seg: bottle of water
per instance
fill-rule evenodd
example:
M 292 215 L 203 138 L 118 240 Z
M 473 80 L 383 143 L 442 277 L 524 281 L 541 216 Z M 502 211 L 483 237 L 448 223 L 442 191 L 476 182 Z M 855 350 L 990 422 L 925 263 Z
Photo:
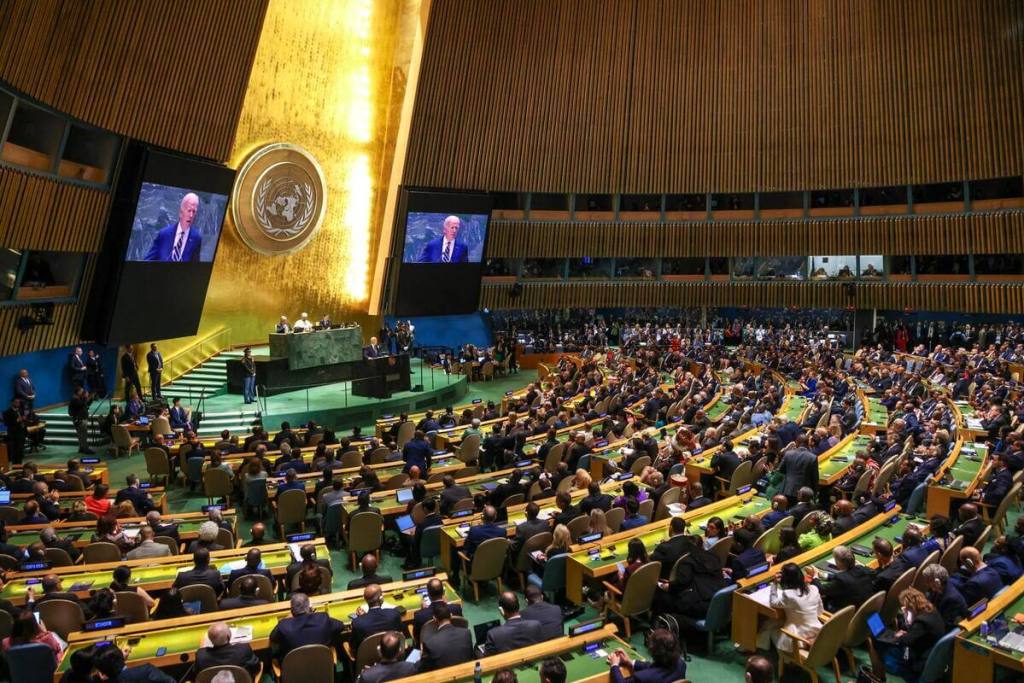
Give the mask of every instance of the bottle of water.
M 482 669 L 481 662 L 477 661 L 474 668 L 474 683 L 482 683 Z

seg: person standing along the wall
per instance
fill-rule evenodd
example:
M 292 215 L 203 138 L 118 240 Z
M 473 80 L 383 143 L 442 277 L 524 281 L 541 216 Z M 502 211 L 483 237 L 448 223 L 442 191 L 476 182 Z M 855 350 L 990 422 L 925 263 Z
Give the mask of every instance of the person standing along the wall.
M 89 406 L 93 398 L 83 387 L 79 386 L 75 388 L 68 406 L 68 412 L 74 424 L 79 447 L 79 453 L 93 456 L 94 452 L 88 445 L 88 428 Z

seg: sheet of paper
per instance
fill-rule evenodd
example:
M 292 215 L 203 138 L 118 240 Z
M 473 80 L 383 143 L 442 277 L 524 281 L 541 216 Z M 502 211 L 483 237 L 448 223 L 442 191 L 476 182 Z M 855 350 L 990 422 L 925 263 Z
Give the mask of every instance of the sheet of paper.
M 767 607 L 769 606 L 769 597 L 771 589 L 771 586 L 766 586 L 751 593 L 747 594 L 748 597 Z

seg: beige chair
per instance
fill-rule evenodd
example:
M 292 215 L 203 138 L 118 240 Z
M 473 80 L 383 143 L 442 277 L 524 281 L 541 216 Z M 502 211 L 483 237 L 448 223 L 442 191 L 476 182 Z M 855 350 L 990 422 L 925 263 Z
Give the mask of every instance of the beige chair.
M 137 592 L 133 591 L 118 591 L 116 594 L 116 613 L 126 619 L 126 622 L 130 624 L 146 622 L 150 620 L 150 614 L 145 602 Z
M 873 468 L 868 468 L 859 478 L 853 491 L 850 496 L 850 499 L 855 501 L 859 500 L 860 495 L 866 492 L 871 482 L 872 477 L 876 474 Z
M 940 557 L 939 564 L 943 566 L 951 576 L 959 569 L 959 553 L 963 546 L 964 540 L 964 536 L 957 536 L 947 546 Z
M 647 499 L 639 504 L 638 514 L 645 517 L 649 520 L 653 521 L 654 503 L 653 499 Z
M 427 485 L 433 484 L 437 484 L 442 482 L 447 473 L 443 472 L 435 472 L 429 476 L 426 480 Z
M 674 563 L 670 571 L 668 579 L 668 583 L 673 583 L 676 578 L 678 570 L 682 565 L 683 560 L 688 557 L 690 553 L 685 553 Z
M 11 635 L 13 628 L 13 618 L 11 614 L 5 611 L 0 610 L 0 640 L 8 637 Z
M 47 562 L 53 567 L 59 567 L 72 566 L 74 563 L 68 553 L 63 548 L 45 548 L 45 557 Z
M 767 554 L 775 555 L 780 548 L 780 534 L 783 529 L 792 527 L 793 523 L 793 517 L 785 517 L 769 529 L 762 533 L 754 543 L 754 547 Z
M 473 463 L 478 461 L 480 453 L 480 449 L 481 439 L 479 434 L 471 434 L 463 439 L 459 446 L 456 456 L 459 460 L 465 463 Z
M 273 667 L 274 677 L 280 683 L 307 683 L 311 681 L 330 681 L 334 679 L 336 660 L 333 650 L 323 645 L 305 645 L 289 652 L 279 666 L 275 660 Z
M 144 454 L 147 470 L 151 483 L 157 483 L 157 480 L 162 479 L 166 485 L 170 483 L 171 471 L 170 461 L 167 455 L 161 448 L 151 447 L 145 450 Z
M 85 620 L 84 613 L 80 605 L 69 600 L 53 599 L 37 604 L 37 610 L 47 629 L 58 634 L 66 642 L 70 633 L 81 631 Z
M 526 495 L 523 493 L 516 493 L 506 498 L 502 503 L 501 507 L 506 509 L 517 505 L 523 505 L 526 501 Z
M 412 439 L 415 434 L 415 423 L 408 421 L 401 424 L 397 432 L 396 445 L 396 450 L 401 451 L 405 444 Z
M 980 506 L 986 522 L 994 528 L 994 532 L 998 535 L 1003 533 L 1005 528 L 1005 523 L 1009 506 L 1016 503 L 1021 491 L 1021 484 L 1014 484 L 1004 498 L 1000 502 L 993 512 L 989 513 L 989 508 L 983 505 Z
M 927 595 L 926 582 L 924 575 L 924 569 L 931 564 L 939 562 L 940 551 L 936 550 L 931 553 L 916 567 L 916 571 L 911 586 Z
M 544 467 L 544 471 L 550 474 L 554 473 L 556 470 L 559 462 L 561 462 L 566 446 L 566 445 L 563 441 L 552 446 L 548 451 L 545 458 Z
M 109 542 L 93 542 L 83 548 L 83 562 L 86 564 L 92 564 L 110 562 L 118 562 L 122 560 L 121 552 L 117 545 Z
M 653 521 L 659 521 L 670 516 L 669 506 L 678 503 L 682 489 L 674 486 L 664 492 L 658 501 L 655 512 Z
M 720 484 L 720 489 L 717 495 L 718 498 L 730 497 L 736 495 L 737 490 L 745 486 L 752 484 L 752 478 L 753 464 L 750 459 L 742 461 L 736 468 L 728 481 L 721 478 L 715 477 Z
M 818 512 L 814 511 L 806 514 L 796 526 L 795 532 L 798 538 L 803 534 L 810 532 L 814 527 L 818 518 Z
M 642 473 L 645 468 L 651 465 L 652 461 L 650 457 L 645 455 L 636 459 L 630 469 L 631 474 L 638 476 Z
M 134 451 L 140 451 L 140 440 L 136 437 L 132 437 L 126 427 L 122 425 L 111 425 L 113 455 L 118 458 L 124 450 L 129 457 Z
M 155 418 L 151 423 L 151 434 L 154 438 L 157 435 L 175 434 L 174 430 L 171 428 L 168 417 L 159 416 Z
M 235 547 L 235 541 L 234 534 L 229 530 L 222 528 L 218 528 L 218 535 L 215 543 L 226 549 L 233 548 Z
M 382 490 L 395 490 L 404 487 L 409 480 L 409 476 L 403 472 L 392 476 L 382 483 Z
M 257 574 L 250 575 L 256 580 L 257 588 L 256 592 L 257 596 L 270 602 L 276 601 L 276 596 L 274 586 L 271 580 L 264 575 Z M 241 591 L 241 577 L 232 582 L 228 589 L 228 595 L 231 597 L 236 597 L 240 595 Z
M 366 668 L 370 667 L 376 664 L 380 661 L 379 648 L 380 641 L 385 634 L 384 632 L 379 632 L 371 635 L 365 638 L 360 644 L 357 652 L 353 653 L 348 642 L 344 643 L 344 649 L 346 656 L 353 664 L 352 672 L 361 672 Z
M 222 498 L 226 500 L 229 507 L 231 503 L 231 497 L 234 492 L 232 478 L 228 471 L 218 468 L 204 470 L 203 479 L 204 494 L 207 498 L 209 503 L 213 504 L 215 500 Z
M 586 533 L 589 527 L 589 516 L 585 515 L 581 515 L 569 521 L 567 526 L 574 544 L 578 539 Z
M 525 592 L 526 584 L 526 578 L 533 568 L 533 560 L 531 554 L 536 551 L 544 551 L 552 542 L 552 532 L 542 532 L 532 536 L 522 543 L 520 547 L 514 563 L 514 569 L 519 576 L 520 582 L 521 590 Z
M 818 683 L 819 679 L 817 671 L 818 667 L 831 665 L 836 676 L 836 683 L 842 683 L 838 659 L 838 653 L 843 645 L 849 626 L 854 614 L 854 607 L 849 606 L 832 615 L 823 624 L 818 636 L 811 642 L 788 630 L 782 629 L 784 633 L 794 640 L 794 650 L 790 652 L 779 651 L 778 673 L 781 679 L 786 663 L 793 663 L 807 671 L 811 678 L 812 683 Z
M 568 493 L 573 485 L 574 478 L 570 476 L 565 476 L 559 483 L 556 488 L 556 493 Z
M 16 507 L 11 505 L 0 505 L 0 521 L 1 521 L 8 525 L 16 525 L 23 515 L 22 511 Z
M 993 529 L 992 525 L 988 525 L 983 530 L 973 545 L 979 552 L 983 552 L 984 548 L 992 534 Z
M 502 577 L 510 543 L 508 539 L 502 538 L 491 538 L 479 545 L 472 558 L 460 551 L 459 556 L 463 564 L 463 570 L 462 575 L 472 584 L 475 602 L 480 602 L 479 587 L 480 582 L 496 581 L 499 593 L 502 591 Z
M 452 512 L 456 512 L 460 511 L 474 508 L 474 501 L 472 497 L 458 500 L 453 505 L 451 509 Z
M 365 511 L 354 514 L 349 520 L 347 544 L 351 562 L 352 570 L 355 571 L 357 561 L 365 554 L 371 552 L 378 554 L 383 542 L 383 521 L 381 516 L 375 512 Z
M 390 454 L 390 449 L 384 446 L 375 449 L 369 453 L 368 463 L 371 465 L 378 464 L 386 462 L 387 458 Z
M 717 541 L 709 548 L 709 552 L 717 557 L 723 567 L 728 567 L 729 554 L 735 540 L 733 536 L 725 536 Z
M 870 598 L 858 607 L 849 625 L 843 647 L 849 662 L 851 671 L 857 671 L 856 660 L 852 649 L 860 646 L 870 637 L 870 631 L 867 624 L 867 620 L 870 615 L 880 611 L 885 600 L 885 592 L 881 591 L 876 593 Z
M 333 576 L 331 572 L 328 568 L 322 566 L 318 566 L 318 570 L 320 575 L 320 589 L 319 594 L 325 594 L 332 592 L 332 580 Z M 301 573 L 297 571 L 293 576 L 290 588 L 291 592 L 298 592 Z
M 179 592 L 184 603 L 199 601 L 201 604 L 201 614 L 208 614 L 219 610 L 216 594 L 211 586 L 204 584 L 193 584 L 181 587 Z
M 163 544 L 168 547 L 171 551 L 172 555 L 177 555 L 180 551 L 179 545 L 175 541 L 173 538 L 166 536 L 157 536 L 154 538 L 154 542 Z
M 652 602 L 660 573 L 661 562 L 655 561 L 646 564 L 637 569 L 630 577 L 626 585 L 625 592 L 621 591 L 617 586 L 608 582 L 602 583 L 606 589 L 608 598 L 605 605 L 605 617 L 611 611 L 623 620 L 626 640 L 630 639 L 632 634 L 631 623 L 631 618 L 650 611 Z
M 241 667 L 229 665 L 222 665 L 207 668 L 200 671 L 195 678 L 195 683 L 210 683 L 216 675 L 222 672 L 227 672 L 231 674 L 234 683 L 252 683 L 253 680 L 248 671 Z M 261 675 L 257 675 L 257 680 L 261 679 Z
M 340 458 L 341 468 L 357 468 L 363 466 L 363 460 L 362 453 L 357 450 L 349 450 L 342 454 Z
M 901 592 L 912 585 L 917 568 L 911 568 L 906 571 L 899 577 L 893 583 L 887 592 L 885 600 L 880 614 L 885 624 L 889 625 L 894 623 L 898 611 L 900 607 L 899 602 L 899 596 Z
M 305 530 L 306 508 L 307 498 L 304 490 L 290 489 L 278 494 L 272 504 L 275 510 L 275 517 L 280 538 L 285 538 L 285 530 L 288 526 L 296 524 L 300 525 L 301 529 Z
M 475 466 L 467 466 L 469 467 L 464 467 L 457 471 L 452 475 L 454 479 L 458 480 L 466 478 L 466 477 L 475 476 L 480 473 L 479 467 Z
M 612 533 L 618 533 L 621 529 L 621 527 L 625 518 L 625 509 L 621 507 L 614 507 L 605 512 L 606 522 Z

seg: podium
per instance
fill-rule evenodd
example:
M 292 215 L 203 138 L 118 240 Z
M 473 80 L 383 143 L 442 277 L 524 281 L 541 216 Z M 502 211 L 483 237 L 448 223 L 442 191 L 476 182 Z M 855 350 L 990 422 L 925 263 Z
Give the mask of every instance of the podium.
M 411 390 L 411 385 L 409 355 L 404 354 L 367 359 L 364 362 L 367 373 L 363 378 L 354 380 L 352 384 L 352 394 L 358 396 L 384 399 L 390 398 L 393 393 Z

